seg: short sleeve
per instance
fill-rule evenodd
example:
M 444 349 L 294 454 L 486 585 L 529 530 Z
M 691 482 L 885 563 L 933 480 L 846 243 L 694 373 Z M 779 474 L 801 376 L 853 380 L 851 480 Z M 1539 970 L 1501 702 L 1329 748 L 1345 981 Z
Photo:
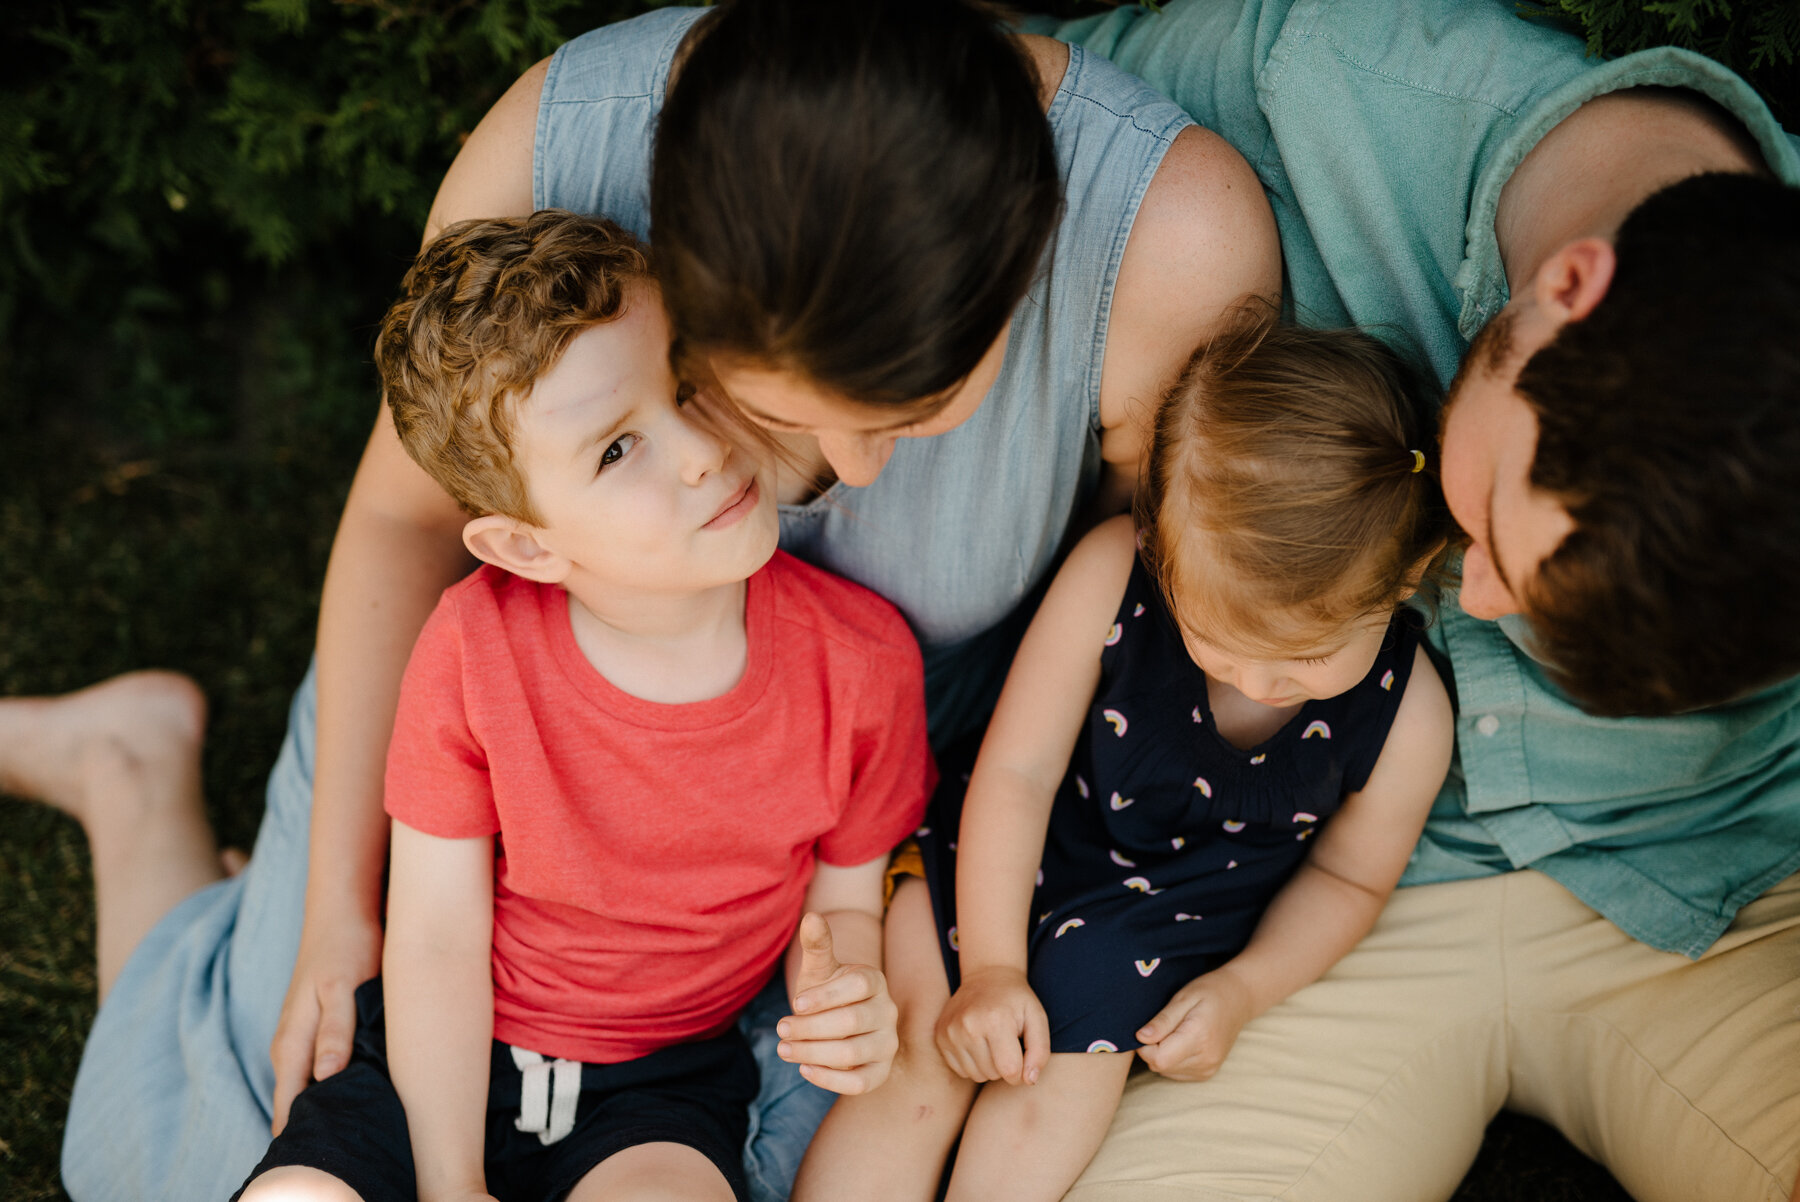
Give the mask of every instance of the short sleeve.
M 849 798 L 836 826 L 817 842 L 818 857 L 837 866 L 856 866 L 888 853 L 919 826 L 937 777 L 927 739 L 922 658 L 904 624 L 895 613 L 893 619 L 902 641 L 874 657 L 857 693 L 856 717 L 850 747 L 852 759 Z
M 384 804 L 389 815 L 417 831 L 443 838 L 471 838 L 498 833 L 499 825 L 485 751 L 471 732 L 465 707 L 463 633 L 454 590 L 444 596 L 419 636 L 403 677 L 394 731 L 387 758 Z

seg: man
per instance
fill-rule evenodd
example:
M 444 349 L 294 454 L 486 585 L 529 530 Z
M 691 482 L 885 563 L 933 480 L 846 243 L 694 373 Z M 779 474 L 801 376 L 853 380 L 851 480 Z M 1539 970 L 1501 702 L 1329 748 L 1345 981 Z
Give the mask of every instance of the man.
M 1129 1091 L 1111 1136 L 1071 1198 L 1447 1198 L 1473 1158 L 1486 1122 L 1502 1105 L 1550 1119 L 1640 1198 L 1800 1198 L 1800 877 L 1800 681 L 1794 550 L 1800 532 L 1800 203 L 1800 155 L 1751 90 L 1717 63 L 1669 48 L 1602 63 L 1557 28 L 1521 20 L 1509 3 L 1173 2 L 1160 14 L 1126 10 L 1057 31 L 1150 80 L 1241 150 L 1259 173 L 1280 223 L 1292 311 L 1303 322 L 1373 326 L 1412 344 L 1453 387 L 1444 422 L 1441 468 L 1447 500 L 1468 537 L 1460 596 L 1445 599 L 1431 639 L 1454 668 L 1459 756 L 1402 885 L 1373 934 L 1329 976 L 1249 1027 L 1222 1071 L 1204 1088 L 1178 1084 L 1184 1065 L 1158 1065 Z

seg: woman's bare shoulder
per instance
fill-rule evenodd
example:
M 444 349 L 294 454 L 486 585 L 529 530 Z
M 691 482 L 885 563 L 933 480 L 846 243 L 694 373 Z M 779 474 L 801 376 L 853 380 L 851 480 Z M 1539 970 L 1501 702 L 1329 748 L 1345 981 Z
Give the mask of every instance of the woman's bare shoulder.
M 525 215 L 533 211 L 533 157 L 538 108 L 550 59 L 546 58 L 527 70 L 494 105 L 472 131 L 447 172 L 433 201 L 422 240 L 428 244 L 449 225 L 467 219 Z

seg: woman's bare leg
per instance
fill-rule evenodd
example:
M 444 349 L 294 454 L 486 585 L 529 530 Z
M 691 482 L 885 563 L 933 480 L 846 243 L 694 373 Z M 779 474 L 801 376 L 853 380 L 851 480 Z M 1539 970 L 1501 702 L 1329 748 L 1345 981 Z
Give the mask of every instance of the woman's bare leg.
M 1053 1053 L 1036 1084 L 1022 1086 L 993 1081 L 984 1087 L 970 1115 L 947 1194 L 947 1202 L 980 1202 L 1001 1197 L 1013 1202 L 1058 1202 L 1075 1182 L 1101 1144 L 1120 1099 L 1134 1056 L 1129 1053 Z
M 884 963 L 891 996 L 898 1005 L 900 1046 L 887 1082 L 866 1095 L 841 1097 L 833 1104 L 800 1166 L 792 1202 L 932 1202 L 944 1164 L 966 1117 L 976 1086 L 950 1071 L 935 1046 L 935 1023 L 950 995 L 925 882 L 915 877 L 901 880 L 884 923 Z
M 96 891 L 98 989 L 103 999 L 138 942 L 175 904 L 224 874 L 215 838 L 202 806 L 200 755 L 206 716 L 205 697 L 190 678 L 169 672 L 132 672 L 60 697 L 0 699 L 0 792 L 44 802 L 79 820 L 90 843 Z

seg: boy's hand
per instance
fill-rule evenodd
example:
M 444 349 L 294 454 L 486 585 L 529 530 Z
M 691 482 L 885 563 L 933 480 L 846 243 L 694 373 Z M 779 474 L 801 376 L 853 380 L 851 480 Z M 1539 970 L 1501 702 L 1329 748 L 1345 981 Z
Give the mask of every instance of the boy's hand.
M 286 1124 L 292 1101 L 310 1081 L 326 1079 L 349 1064 L 356 1019 L 354 992 L 358 986 L 379 973 L 383 933 L 378 924 L 343 919 L 327 931 L 311 921 L 304 926 L 294 971 L 270 1048 L 275 1077 L 271 1133 L 278 1136 Z
M 814 1084 L 840 1094 L 868 1093 L 885 1081 L 898 1046 L 896 1006 L 889 996 L 883 973 L 868 965 L 841 965 L 834 955 L 830 926 L 822 916 L 810 912 L 803 917 L 798 934 L 803 959 L 794 982 L 794 1013 L 776 1025 L 781 1039 L 777 1054 L 799 1066 L 801 1075 Z
M 1002 1080 L 1012 1084 L 1035 1084 L 1050 1054 L 1050 1038 L 1046 1013 L 1021 969 L 999 967 L 982 970 L 966 978 L 938 1019 L 936 1043 L 948 1066 L 959 1075 L 976 1082 Z
M 1183 987 L 1154 1018 L 1136 1033 L 1143 1046 L 1137 1052 L 1150 1069 L 1174 1080 L 1205 1081 L 1217 1072 L 1244 1025 L 1253 1016 L 1250 989 L 1228 966 L 1202 975 Z

